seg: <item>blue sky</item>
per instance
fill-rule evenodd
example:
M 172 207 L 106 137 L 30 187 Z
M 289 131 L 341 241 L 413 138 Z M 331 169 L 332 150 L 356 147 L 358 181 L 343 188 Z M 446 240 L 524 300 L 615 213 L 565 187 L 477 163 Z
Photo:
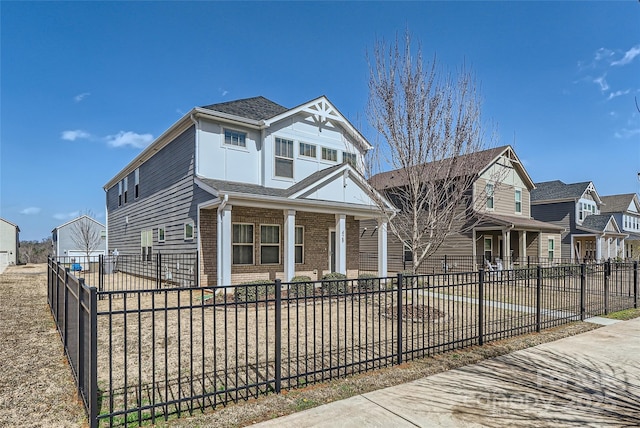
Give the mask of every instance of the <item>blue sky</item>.
M 614 2 L 92 2 L 0 2 L 1 25 L 0 216 L 20 226 L 22 240 L 39 240 L 49 236 L 53 228 L 90 209 L 104 223 L 105 196 L 102 186 L 151 142 L 192 107 L 261 95 L 289 108 L 325 94 L 372 142 L 376 140 L 366 123 L 368 65 L 366 55 L 380 38 L 388 41 L 408 28 L 421 45 L 426 59 L 436 54 L 440 64 L 453 69 L 465 62 L 476 74 L 484 99 L 483 116 L 497 124 L 501 144 L 512 144 L 535 182 L 558 179 L 568 182 L 592 180 L 601 195 L 640 191 L 640 117 L 633 99 L 640 96 L 640 2 L 631 0 Z

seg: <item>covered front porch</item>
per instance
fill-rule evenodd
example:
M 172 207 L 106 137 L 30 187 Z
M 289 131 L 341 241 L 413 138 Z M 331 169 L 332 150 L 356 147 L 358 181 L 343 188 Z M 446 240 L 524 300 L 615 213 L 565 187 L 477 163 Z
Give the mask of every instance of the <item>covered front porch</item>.
M 579 262 L 600 261 L 610 259 L 620 259 L 624 258 L 625 248 L 625 238 L 629 235 L 622 232 L 619 227 L 613 216 L 609 214 L 601 214 L 597 215 L 590 215 L 585 218 L 581 225 L 577 227 L 577 232 L 571 235 L 572 260 Z
M 536 263 L 540 260 L 553 260 L 562 258 L 560 247 L 561 233 L 562 228 L 554 225 L 527 218 L 493 215 L 485 215 L 473 229 L 473 255 L 476 262 L 476 268 L 484 267 L 490 269 L 511 269 L 521 264 Z
M 374 191 L 362 177 L 346 164 L 320 171 L 287 189 L 266 188 L 258 185 L 199 179 L 196 184 L 212 195 L 212 199 L 198 206 L 200 269 L 200 285 L 230 285 L 256 280 L 280 280 L 288 282 L 297 276 L 305 276 L 318 281 L 327 273 L 336 272 L 355 278 L 359 270 L 359 220 L 375 220 L 383 233 L 378 234 L 378 251 L 383 256 L 378 259 L 377 274 L 381 277 L 387 276 L 387 217 L 373 198 Z M 387 203 L 388 210 L 394 209 Z

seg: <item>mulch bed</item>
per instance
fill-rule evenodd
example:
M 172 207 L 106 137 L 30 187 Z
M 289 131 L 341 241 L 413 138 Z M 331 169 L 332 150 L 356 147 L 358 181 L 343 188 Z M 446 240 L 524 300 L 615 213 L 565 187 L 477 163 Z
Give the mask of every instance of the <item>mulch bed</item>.
M 411 322 L 420 322 L 440 320 L 444 318 L 446 314 L 438 309 L 425 305 L 408 303 L 402 306 L 402 317 L 404 321 Z M 398 311 L 397 306 L 386 306 L 383 316 L 396 320 Z

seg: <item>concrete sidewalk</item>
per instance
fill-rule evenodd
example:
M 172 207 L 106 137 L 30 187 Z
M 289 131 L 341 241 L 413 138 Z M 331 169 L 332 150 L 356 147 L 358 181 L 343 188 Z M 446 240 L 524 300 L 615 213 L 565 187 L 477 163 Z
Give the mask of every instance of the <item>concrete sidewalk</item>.
M 608 325 L 592 331 L 428 377 L 419 380 L 346 399 L 255 425 L 263 427 L 474 427 L 599 427 L 640 426 L 640 318 Z

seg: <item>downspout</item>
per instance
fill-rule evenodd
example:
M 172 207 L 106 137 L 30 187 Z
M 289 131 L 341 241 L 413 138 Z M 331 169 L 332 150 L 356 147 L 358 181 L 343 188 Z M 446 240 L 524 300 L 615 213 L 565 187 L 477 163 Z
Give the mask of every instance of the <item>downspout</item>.
M 222 259 L 221 246 L 219 245 L 222 241 L 221 230 L 222 232 L 221 217 L 221 213 L 227 204 L 229 196 L 228 194 L 224 194 L 219 205 L 217 209 L 217 222 L 216 220 L 217 230 L 216 238 L 217 242 L 216 245 L 217 249 L 216 254 L 216 275 L 217 279 L 216 284 L 218 287 L 222 285 L 222 273 L 221 269 Z

